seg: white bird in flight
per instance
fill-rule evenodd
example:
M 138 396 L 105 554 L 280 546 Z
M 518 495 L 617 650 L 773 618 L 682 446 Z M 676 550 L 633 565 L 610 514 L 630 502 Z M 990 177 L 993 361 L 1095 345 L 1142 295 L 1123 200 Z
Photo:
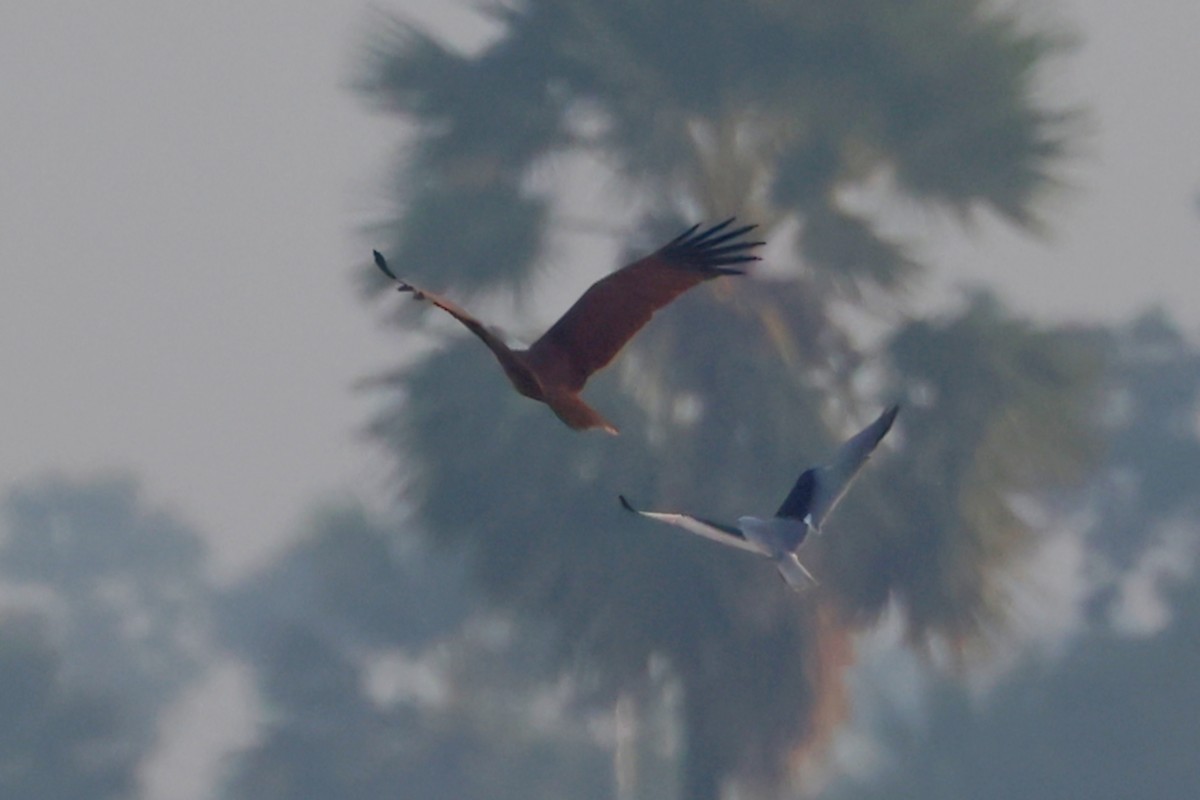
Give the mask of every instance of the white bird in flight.
M 811 531 L 820 532 L 822 524 L 840 501 L 879 443 L 890 429 L 899 410 L 899 405 L 891 405 L 872 423 L 843 443 L 829 464 L 808 469 L 803 472 L 773 517 L 766 519 L 749 516 L 738 517 L 736 527 L 707 520 L 687 514 L 645 511 L 636 508 L 622 495 L 618 495 L 622 506 L 630 511 L 655 520 L 676 526 L 714 541 L 768 558 L 773 562 L 789 586 L 798 591 L 818 583 L 797 557 L 796 552 Z

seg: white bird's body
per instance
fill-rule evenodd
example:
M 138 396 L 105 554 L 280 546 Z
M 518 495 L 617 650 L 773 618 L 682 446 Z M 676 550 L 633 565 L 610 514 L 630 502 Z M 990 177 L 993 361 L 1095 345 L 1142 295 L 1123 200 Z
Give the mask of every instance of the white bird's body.
M 871 424 L 845 442 L 828 465 L 804 470 L 774 516 L 766 519 L 752 516 L 740 516 L 735 527 L 680 513 L 642 511 L 632 506 L 624 496 L 620 496 L 621 503 L 628 510 L 661 522 L 673 525 L 722 544 L 757 554 L 772 561 L 790 587 L 797 590 L 816 584 L 816 580 L 797 558 L 796 553 L 811 531 L 820 532 L 821 525 L 840 501 L 878 444 L 890 429 L 899 410 L 898 406 L 890 406 Z
M 738 517 L 737 525 L 747 540 L 753 543 L 766 555 L 773 555 L 777 553 L 796 549 L 806 536 L 810 528 L 804 521 L 783 517 L 775 517 L 764 519 L 751 516 Z

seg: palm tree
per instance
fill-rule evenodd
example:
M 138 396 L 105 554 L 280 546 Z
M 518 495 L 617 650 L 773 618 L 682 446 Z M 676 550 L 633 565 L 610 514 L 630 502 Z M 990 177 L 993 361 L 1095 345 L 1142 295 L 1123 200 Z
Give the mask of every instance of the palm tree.
M 556 631 L 563 665 L 596 688 L 637 693 L 652 660 L 665 661 L 682 689 L 683 797 L 710 800 L 734 777 L 771 786 L 788 772 L 797 752 L 828 737 L 846 706 L 839 679 L 852 657 L 850 622 L 876 614 L 891 595 L 901 597 L 920 640 L 945 634 L 962 643 L 999 610 L 992 595 L 961 588 L 1000 566 L 1007 542 L 1024 529 L 1008 504 L 1013 494 L 1069 477 L 1084 457 L 1080 388 L 1088 372 L 1068 340 L 978 303 L 951 320 L 899 325 L 902 294 L 924 266 L 865 209 L 914 204 L 966 218 L 984 209 L 1026 228 L 1039 225 L 1035 200 L 1050 186 L 1070 140 L 1072 115 L 1034 102 L 1036 71 L 1064 42 L 978 0 L 922 0 L 913 3 L 692 0 L 533 0 L 489 7 L 498 35 L 478 52 L 462 52 L 402 22 L 389 25 L 375 43 L 360 87 L 374 103 L 416 127 L 394 186 L 402 210 L 381 246 L 397 270 L 430 289 L 518 298 L 554 259 L 542 257 L 577 220 L 578 183 L 553 180 L 563 175 L 603 176 L 609 195 L 590 214 L 639 231 L 639 250 L 697 221 L 735 215 L 761 223 L 772 248 L 760 279 L 696 290 L 647 327 L 622 361 L 588 390 L 625 433 L 619 440 L 572 434 L 505 389 L 482 349 L 460 337 L 381 380 L 393 400 L 371 429 L 395 454 L 416 530 L 469 554 L 475 580 L 489 601 Z M 614 499 L 629 490 L 654 508 L 685 507 L 718 516 L 773 507 L 802 466 L 830 454 L 836 442 L 883 401 L 916 392 L 923 402 L 897 438 L 910 444 L 864 483 L 816 554 L 829 573 L 816 600 L 800 604 L 755 562 L 733 563 L 714 548 L 629 524 Z M 1006 433 L 1027 423 L 1063 458 L 1063 471 L 1019 470 L 1020 442 Z M 897 329 L 881 352 L 861 331 Z M 945 364 L 973 365 L 969 380 Z M 922 334 L 936 346 L 922 362 Z M 961 390 L 989 399 L 974 407 Z M 936 488 L 934 511 L 920 500 Z M 922 457 L 920 470 L 898 465 Z

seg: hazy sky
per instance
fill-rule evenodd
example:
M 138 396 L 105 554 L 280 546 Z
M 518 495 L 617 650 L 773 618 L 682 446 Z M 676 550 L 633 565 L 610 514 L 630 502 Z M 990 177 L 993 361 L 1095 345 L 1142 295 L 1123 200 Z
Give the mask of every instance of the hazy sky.
M 124 467 L 143 477 L 149 499 L 169 505 L 209 535 L 223 572 L 264 555 L 299 525 L 315 497 L 348 494 L 381 498 L 386 461 L 355 435 L 370 414 L 370 399 L 350 390 L 352 382 L 386 365 L 402 345 L 356 297 L 349 277 L 373 244 L 360 231 L 389 208 L 381 186 L 394 157 L 398 125 L 370 112 L 347 88 L 362 44 L 380 9 L 406 9 L 452 28 L 464 20 L 431 4 L 319 2 L 191 3 L 7 0 L 0 16 L 0 259 L 6 290 L 0 294 L 0 490 L 53 469 L 78 474 L 105 467 Z M 946 221 L 932 219 L 912 234 L 949 266 L 937 280 L 991 277 L 1021 307 L 1042 315 L 1125 316 L 1151 303 L 1164 303 L 1192 328 L 1200 324 L 1200 212 L 1200 108 L 1194 93 L 1200 70 L 1200 2 L 1168 0 L 1138 5 L 1078 1 L 1056 5 L 1056 16 L 1074 22 L 1085 44 L 1046 81 L 1051 92 L 1092 107 L 1094 133 L 1072 171 L 1077 188 L 1046 206 L 1055 236 L 1048 242 L 1031 241 L 986 220 L 968 237 Z

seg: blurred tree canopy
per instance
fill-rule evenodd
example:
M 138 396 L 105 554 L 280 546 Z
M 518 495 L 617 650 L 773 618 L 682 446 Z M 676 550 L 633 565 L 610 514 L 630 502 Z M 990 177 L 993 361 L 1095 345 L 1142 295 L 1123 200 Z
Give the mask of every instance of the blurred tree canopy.
M 169 513 L 146 505 L 136 479 L 118 472 L 81 480 L 52 475 L 12 490 L 0 506 L 5 531 L 0 539 L 0 579 L 40 613 L 63 682 L 86 693 L 103 695 L 122 710 L 122 733 L 132 737 L 131 749 L 148 752 L 157 734 L 158 715 L 201 670 L 208 658 L 208 610 L 213 591 L 204 574 L 204 549 L 199 534 Z
M 1108 569 L 1119 575 L 1133 567 L 1167 527 L 1185 520 L 1192 525 L 1200 513 L 1200 439 L 1196 435 L 1196 421 L 1200 403 L 1200 351 L 1161 310 L 1151 310 L 1125 326 L 1092 332 L 1093 337 L 1111 356 L 1105 383 L 1107 400 L 1104 418 L 1105 438 L 1108 444 L 1102 477 L 1081 501 L 1097 520 L 1091 542 Z M 1111 592 L 1103 592 L 1095 599 L 1095 613 L 1103 615 L 1110 611 Z
M 1060 505 L 1073 514 L 1083 510 L 1090 523 L 1083 532 L 1092 564 L 1085 606 L 1090 607 L 1061 656 L 1028 659 L 981 698 L 954 684 L 939 682 L 919 722 L 895 713 L 876 733 L 887 750 L 890 767 L 868 781 L 845 781 L 821 796 L 827 800 L 871 800 L 878 798 L 945 800 L 967 796 L 989 800 L 1021 797 L 1033 800 L 1080 796 L 1098 799 L 1190 797 L 1200 785 L 1200 762 L 1195 757 L 1195 742 L 1200 740 L 1200 671 L 1200 584 L 1194 573 L 1200 558 L 1200 437 L 1197 427 L 1200 399 L 1200 351 L 1162 312 L 1152 311 L 1126 325 L 1078 331 L 1079 336 L 1103 344 L 1110 355 L 1104 385 L 1102 423 L 1108 445 L 1104 465 L 1081 492 L 1061 497 Z
M 523 709 L 534 705 L 546 674 L 534 669 L 529 635 L 514 640 L 500 620 L 470 616 L 460 559 L 431 553 L 412 542 L 398 544 L 390 528 L 353 505 L 321 512 L 307 536 L 275 562 L 225 595 L 220 616 L 229 645 L 253 666 L 266 715 L 255 743 L 237 756 L 225 784 L 225 797 L 288 800 L 337 797 L 352 800 L 383 797 L 488 799 L 577 797 L 610 798 L 610 755 L 586 734 L 582 723 L 563 720 L 543 732 Z
M 131 797 L 134 787 L 138 753 L 130 744 L 128 720 L 122 714 L 124 709 L 110 697 L 72 687 L 63 677 L 60 658 L 47 640 L 44 620 L 33 614 L 5 614 L 0 617 L 0 794 L 10 798 L 95 798 L 103 800 Z
M 683 797 L 709 800 L 733 779 L 769 787 L 785 778 L 797 750 L 826 740 L 844 711 L 840 674 L 852 659 L 851 622 L 873 619 L 893 596 L 905 610 L 914 642 L 942 638 L 961 647 L 1004 615 L 994 576 L 1031 529 L 1011 504 L 1078 480 L 1094 454 L 1089 391 L 1098 359 L 1086 342 L 1013 316 L 993 300 L 979 299 L 941 320 L 904 320 L 904 296 L 923 267 L 905 242 L 886 232 L 888 209 L 914 205 L 966 218 L 984 209 L 1028 228 L 1038 225 L 1037 206 L 1071 143 L 1073 112 L 1043 106 L 1035 93 L 1038 72 L 1066 39 L 977 0 L 911 2 L 531 2 L 489 6 L 498 34 L 479 50 L 466 53 L 398 21 L 377 37 L 360 85 L 369 99 L 417 129 L 393 183 L 401 212 L 383 245 L 399 274 L 456 296 L 528 289 L 574 191 L 552 177 L 582 163 L 608 183 L 610 199 L 588 213 L 638 228 L 639 251 L 656 246 L 691 221 L 735 215 L 759 224 L 772 245 L 762 276 L 722 281 L 691 293 L 662 314 L 588 391 L 625 432 L 618 440 L 573 434 L 538 407 L 510 393 L 483 347 L 461 335 L 382 379 L 393 401 L 371 429 L 391 450 L 420 536 L 467 555 L 472 580 L 491 604 L 553 631 L 552 663 L 611 699 L 644 685 L 650 661 L 663 658 L 680 684 L 684 738 Z M 819 565 L 823 590 L 804 600 L 787 594 L 764 565 L 630 521 L 614 503 L 619 491 L 648 504 L 726 518 L 772 510 L 801 469 L 825 458 L 855 423 L 893 399 L 907 406 L 873 469 L 807 556 Z M 396 319 L 417 327 L 426 317 L 398 304 Z
M 1200 583 L 1193 581 L 1166 589 L 1175 615 L 1163 634 L 1147 638 L 1118 635 L 1110 631 L 1092 631 L 1059 662 L 1028 664 L 980 700 L 958 685 L 938 684 L 919 724 L 896 717 L 880 733 L 892 767 L 873 780 L 839 785 L 822 796 L 823 800 L 949 800 L 966 796 L 983 800 L 1006 800 L 1017 797 L 1039 800 L 1079 796 L 1109 800 L 1133 797 L 1164 800 L 1191 795 L 1200 784 L 1200 766 L 1193 746 L 1200 734 L 1200 723 L 1193 711 L 1200 700 L 1200 678 L 1196 670 L 1200 624 Z

